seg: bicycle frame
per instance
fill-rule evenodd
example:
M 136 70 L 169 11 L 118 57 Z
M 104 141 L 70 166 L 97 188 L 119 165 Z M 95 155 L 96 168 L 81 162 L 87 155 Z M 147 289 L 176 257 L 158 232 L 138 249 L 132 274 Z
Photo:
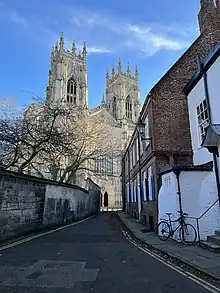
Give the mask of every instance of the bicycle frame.
M 170 215 L 168 215 L 169 221 L 170 230 L 171 230 L 170 232 L 171 236 L 183 225 L 185 224 L 184 219 L 184 218 L 185 217 L 181 216 L 177 219 L 172 221 Z M 174 230 L 172 224 L 173 223 L 175 222 L 179 222 L 179 224 Z

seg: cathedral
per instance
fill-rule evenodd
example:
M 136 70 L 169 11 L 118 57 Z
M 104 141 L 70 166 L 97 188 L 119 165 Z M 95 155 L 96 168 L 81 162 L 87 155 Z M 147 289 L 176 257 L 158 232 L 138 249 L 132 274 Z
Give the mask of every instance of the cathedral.
M 81 53 L 80 51 L 77 52 L 75 41 L 73 42 L 71 51 L 64 49 L 64 36 L 62 33 L 60 40 L 52 50 L 51 59 L 51 67 L 49 71 L 49 80 L 46 92 L 46 102 L 53 103 L 61 107 L 65 105 L 79 111 L 84 111 L 90 116 L 98 118 L 104 114 L 108 118 L 106 127 L 111 127 L 114 134 L 122 141 L 121 152 L 117 157 L 111 158 L 114 163 L 112 169 L 107 166 L 108 160 L 102 158 L 94 162 L 94 168 L 93 172 L 89 171 L 78 174 L 77 184 L 85 188 L 85 180 L 88 176 L 101 187 L 102 195 L 101 202 L 102 210 L 120 209 L 122 205 L 121 178 L 121 160 L 123 151 L 133 132 L 141 109 L 140 98 L 140 91 L 138 83 L 138 69 L 136 65 L 135 74 L 132 74 L 129 63 L 126 72 L 123 72 L 121 60 L 119 58 L 117 70 L 112 67 L 111 74 L 107 68 L 106 77 L 106 91 L 101 100 L 101 104 L 93 109 L 89 109 L 89 92 L 87 78 L 87 55 L 85 42 Z

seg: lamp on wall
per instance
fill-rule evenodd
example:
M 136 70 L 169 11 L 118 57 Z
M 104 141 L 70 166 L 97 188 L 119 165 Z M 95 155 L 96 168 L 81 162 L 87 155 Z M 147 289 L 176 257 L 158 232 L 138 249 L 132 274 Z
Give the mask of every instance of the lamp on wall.
M 146 140 L 146 141 L 150 141 L 150 138 L 149 137 L 145 137 L 145 127 L 146 125 L 141 119 L 140 117 L 137 124 L 137 129 L 139 133 L 141 140 L 141 141 Z
M 139 133 L 141 137 L 142 138 L 140 139 L 145 138 L 145 127 L 146 125 L 141 119 L 140 117 L 137 124 L 137 128 Z

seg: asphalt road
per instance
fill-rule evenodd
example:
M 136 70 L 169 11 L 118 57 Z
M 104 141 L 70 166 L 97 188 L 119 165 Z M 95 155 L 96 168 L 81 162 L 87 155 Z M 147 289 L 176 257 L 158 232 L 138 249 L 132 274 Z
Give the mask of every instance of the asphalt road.
M 169 268 L 143 252 L 128 242 L 121 232 L 120 222 L 115 214 L 105 213 L 79 224 L 6 250 L 0 251 L 0 292 L 9 293 L 13 292 L 22 293 L 68 293 L 72 292 L 83 293 L 93 292 L 102 293 L 125 293 L 129 292 L 136 293 L 169 293 L 167 292 L 183 293 L 187 292 L 194 293 L 207 293 L 207 290 Z

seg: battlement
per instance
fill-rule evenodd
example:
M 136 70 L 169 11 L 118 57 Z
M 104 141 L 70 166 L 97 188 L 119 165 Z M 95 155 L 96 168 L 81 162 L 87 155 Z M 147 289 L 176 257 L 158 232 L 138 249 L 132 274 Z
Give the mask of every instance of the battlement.
M 55 46 L 55 47 L 52 48 L 51 58 L 54 59 L 56 59 L 62 55 L 66 55 L 67 57 L 76 58 L 77 58 L 82 61 L 86 61 L 86 53 L 87 55 L 86 48 L 86 44 L 85 41 L 83 47 L 82 52 L 82 54 L 80 49 L 78 49 L 78 54 L 77 51 L 76 44 L 74 40 L 72 44 L 72 49 L 71 51 L 64 48 L 64 36 L 62 32 L 59 43 L 58 45 L 58 41 Z
M 107 85 L 112 82 L 116 80 L 116 79 L 120 77 L 124 77 L 134 81 L 138 82 L 138 75 L 139 75 L 138 71 L 138 67 L 136 66 L 134 75 L 132 75 L 130 65 L 128 64 L 126 72 L 123 72 L 122 67 L 121 59 L 119 58 L 118 66 L 118 70 L 119 71 L 115 72 L 114 65 L 113 65 L 111 74 L 111 78 L 108 69 L 107 67 L 106 77 L 106 81 Z
M 131 74 L 130 76 L 126 73 L 119 74 L 117 73 L 115 74 L 113 74 L 115 75 L 110 78 L 109 76 L 108 83 L 114 82 L 117 78 L 121 76 L 122 77 L 128 78 L 133 80 L 136 81 L 137 81 L 135 75 L 132 76 Z

